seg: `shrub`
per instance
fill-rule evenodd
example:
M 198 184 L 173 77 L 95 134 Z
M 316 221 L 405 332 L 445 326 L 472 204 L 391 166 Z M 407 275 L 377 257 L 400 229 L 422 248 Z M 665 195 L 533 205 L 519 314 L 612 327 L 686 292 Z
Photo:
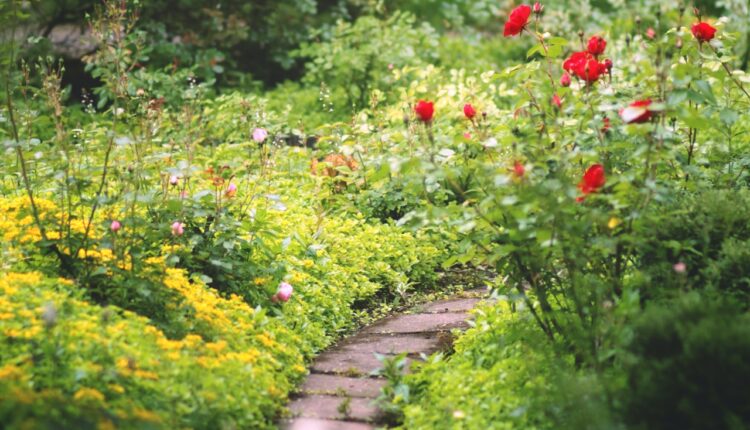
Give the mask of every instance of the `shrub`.
M 623 394 L 624 414 L 627 422 L 635 429 L 741 429 L 750 421 L 750 395 L 745 384 L 750 378 L 750 320 L 747 314 L 740 311 L 737 305 L 725 300 L 697 294 L 689 294 L 672 303 L 651 305 L 633 326 L 634 336 L 627 346 L 626 360 L 627 388 Z
M 638 249 L 639 266 L 647 276 L 647 282 L 654 286 L 644 289 L 648 296 L 659 294 L 673 295 L 685 288 L 714 289 L 733 295 L 747 304 L 750 297 L 750 269 L 747 242 L 750 238 L 750 193 L 746 190 L 713 190 L 677 197 L 668 203 L 654 207 L 658 211 L 640 225 L 638 234 L 645 239 Z M 675 274 L 675 266 L 678 262 L 684 264 L 685 274 Z

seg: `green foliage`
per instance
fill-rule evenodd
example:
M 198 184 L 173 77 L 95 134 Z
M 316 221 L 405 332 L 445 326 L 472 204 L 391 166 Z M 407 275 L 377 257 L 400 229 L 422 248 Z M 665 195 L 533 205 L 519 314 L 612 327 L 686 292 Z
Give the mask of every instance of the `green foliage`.
M 410 395 L 392 395 L 392 403 L 401 408 L 404 415 L 403 428 L 408 429 L 495 429 L 526 428 L 548 429 L 557 428 L 544 414 L 542 408 L 553 387 L 553 377 L 565 374 L 554 366 L 570 369 L 569 361 L 553 364 L 554 352 L 537 329 L 528 311 L 513 312 L 507 301 L 503 301 L 495 305 L 483 307 L 478 311 L 476 325 L 456 340 L 454 356 L 446 357 L 441 354 L 434 355 L 412 375 L 405 376 L 405 387 L 398 381 L 401 377 L 391 378 L 390 390 Z
M 623 403 L 626 420 L 633 429 L 702 429 L 706 428 L 725 429 L 743 429 L 750 419 L 750 397 L 745 383 L 750 377 L 750 365 L 746 359 L 750 354 L 750 320 L 735 304 L 692 293 L 672 303 L 651 305 L 634 324 L 634 336 L 627 347 L 625 372 L 628 380 Z
M 309 58 L 305 81 L 313 85 L 324 84 L 331 88 L 340 88 L 345 92 L 344 105 L 333 102 L 340 109 L 350 109 L 353 113 L 369 105 L 373 90 L 385 92 L 393 85 L 394 79 L 390 70 L 397 67 L 426 65 L 432 58 L 437 42 L 434 30 L 427 24 L 415 25 L 415 16 L 408 14 L 397 13 L 385 20 L 369 16 L 362 17 L 351 23 L 340 21 L 335 28 L 330 41 L 312 44 L 304 44 L 299 51 L 298 56 Z
M 657 289 L 647 288 L 648 295 L 674 295 L 686 288 L 713 289 L 735 297 L 747 305 L 750 295 L 750 278 L 747 242 L 750 238 L 750 194 L 746 191 L 712 190 L 693 195 L 681 196 L 667 204 L 656 206 L 657 211 L 641 225 L 639 233 L 645 239 L 638 249 L 639 264 L 650 283 Z M 676 274 L 674 266 L 679 263 L 685 264 L 685 274 Z

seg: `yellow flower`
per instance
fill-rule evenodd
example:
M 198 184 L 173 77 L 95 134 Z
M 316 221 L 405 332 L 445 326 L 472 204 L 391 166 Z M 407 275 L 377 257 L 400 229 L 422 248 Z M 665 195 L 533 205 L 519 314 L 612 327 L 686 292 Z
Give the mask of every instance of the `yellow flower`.
M 621 222 L 621 220 L 620 219 L 616 217 L 611 217 L 608 223 L 609 230 L 610 229 L 615 229 Z
M 133 416 L 138 419 L 142 421 L 153 422 L 160 422 L 161 418 L 155 413 L 145 409 L 137 408 L 133 410 Z
M 22 372 L 21 369 L 14 365 L 8 364 L 0 368 L 0 380 L 5 380 L 21 376 Z
M 111 384 L 109 385 L 108 386 L 109 390 L 115 393 L 119 394 L 123 394 L 125 391 L 124 387 L 120 386 L 122 385 L 115 384 Z
M 143 370 L 137 370 L 133 373 L 137 378 L 153 380 L 157 380 L 159 379 L 158 375 L 154 372 Z
M 91 401 L 102 402 L 105 400 L 105 396 L 100 392 L 96 389 L 84 387 L 78 390 L 73 396 L 74 400 L 83 401 Z
M 116 430 L 116 427 L 112 421 L 108 419 L 103 419 L 103 420 L 99 422 L 97 426 L 97 430 Z

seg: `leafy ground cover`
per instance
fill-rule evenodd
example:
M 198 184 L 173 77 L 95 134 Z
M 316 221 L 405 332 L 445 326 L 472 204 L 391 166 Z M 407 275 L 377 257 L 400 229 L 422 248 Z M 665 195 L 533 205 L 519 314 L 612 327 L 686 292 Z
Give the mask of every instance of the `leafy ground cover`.
M 409 377 L 393 373 L 382 403 L 402 428 L 745 428 L 750 421 L 749 400 L 740 382 L 747 380 L 750 211 L 748 145 L 747 5 L 734 2 L 689 5 L 675 2 L 596 2 L 589 5 L 444 2 L 440 9 L 416 0 L 401 5 L 379 2 L 310 10 L 320 28 L 286 35 L 259 64 L 300 62 L 296 78 L 270 89 L 241 83 L 252 79 L 236 58 L 244 40 L 262 47 L 275 34 L 240 30 L 257 11 L 230 4 L 224 12 L 185 9 L 216 18 L 204 25 L 227 30 L 211 42 L 177 33 L 172 27 L 204 32 L 191 15 L 165 27 L 152 26 L 159 3 L 106 2 L 91 11 L 89 31 L 98 48 L 82 60 L 95 84 L 86 94 L 74 94 L 64 67 L 43 53 L 44 38 L 3 37 L 0 175 L 0 270 L 0 419 L 9 428 L 271 428 L 284 411 L 284 404 L 312 356 L 358 324 L 406 299 L 429 295 L 442 270 L 457 266 L 497 275 L 488 281 L 498 301 L 479 310 L 475 326 L 456 342 L 454 354 L 435 355 Z M 24 1 L 0 4 L 3 29 L 46 16 Z M 174 62 L 165 53 L 167 36 L 173 37 Z

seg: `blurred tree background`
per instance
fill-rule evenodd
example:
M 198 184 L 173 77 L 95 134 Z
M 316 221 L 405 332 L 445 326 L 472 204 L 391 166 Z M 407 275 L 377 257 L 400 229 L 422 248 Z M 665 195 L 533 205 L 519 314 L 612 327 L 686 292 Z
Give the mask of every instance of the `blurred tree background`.
M 352 42 L 342 47 L 353 50 L 382 49 L 366 46 L 371 34 L 361 34 L 361 41 L 350 35 L 355 26 L 343 27 L 364 17 L 385 22 L 401 14 L 412 15 L 413 19 L 400 19 L 415 30 L 406 36 L 412 40 L 421 36 L 423 40 L 399 43 L 402 50 L 395 56 L 403 60 L 413 57 L 416 65 L 426 58 L 421 52 L 414 52 L 408 47 L 436 45 L 427 58 L 433 64 L 455 64 L 458 60 L 466 67 L 477 57 L 477 67 L 501 66 L 503 58 L 521 60 L 525 51 L 494 45 L 502 16 L 518 2 L 511 0 L 296 0 L 129 0 L 139 11 L 138 29 L 145 35 L 148 48 L 143 57 L 151 69 L 190 68 L 197 80 L 215 82 L 217 87 L 245 88 L 251 90 L 268 89 L 286 81 L 300 81 L 308 70 L 307 82 L 321 79 L 320 67 L 305 65 L 324 49 L 314 45 L 330 43 L 334 38 L 348 38 Z M 78 100 L 82 89 L 97 86 L 80 58 L 94 48 L 86 43 L 86 16 L 92 15 L 101 4 L 100 0 L 29 0 L 21 3 L 23 19 L 9 20 L 10 10 L 7 4 L 0 8 L 9 24 L 23 22 L 16 28 L 6 25 L 0 32 L 0 40 L 9 41 L 12 30 L 25 47 L 24 55 L 28 58 L 50 55 L 62 57 L 65 62 L 64 82 L 72 86 L 71 96 Z M 601 23 L 622 20 L 623 25 L 611 27 L 623 32 L 632 32 L 658 26 L 658 17 L 653 12 L 662 2 L 651 0 L 638 1 L 624 0 L 555 0 L 556 13 L 544 17 L 562 32 L 573 36 L 577 31 L 601 28 Z M 748 0 L 700 0 L 694 4 L 710 16 L 736 16 L 732 23 L 741 40 L 747 40 L 750 34 L 743 24 L 749 21 Z M 748 61 L 747 41 L 739 44 L 737 61 L 746 70 Z M 642 15 L 642 29 L 632 28 L 632 14 Z M 692 7 L 694 3 L 671 1 L 675 7 Z M 371 20 L 369 26 L 362 24 L 363 32 L 372 31 Z M 389 44 L 381 37 L 372 44 Z M 627 17 L 614 12 L 627 9 Z

